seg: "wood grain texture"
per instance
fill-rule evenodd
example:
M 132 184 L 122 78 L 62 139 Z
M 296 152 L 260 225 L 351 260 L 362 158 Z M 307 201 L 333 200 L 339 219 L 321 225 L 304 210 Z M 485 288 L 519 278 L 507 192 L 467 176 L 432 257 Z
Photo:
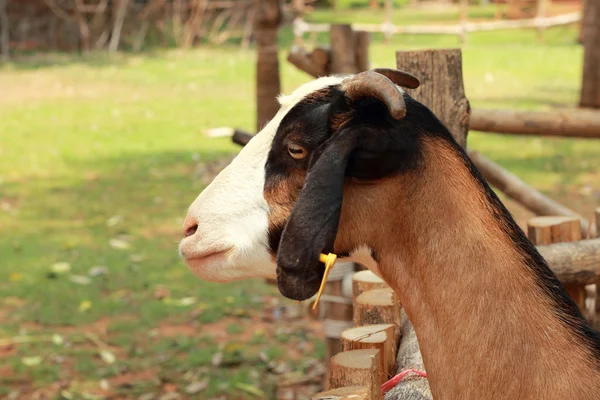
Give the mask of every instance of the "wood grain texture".
M 416 89 L 407 91 L 411 96 L 425 105 L 446 125 L 460 146 L 466 147 L 466 139 L 469 127 L 470 105 L 465 95 L 462 74 L 462 59 L 460 49 L 448 49 L 446 50 L 400 51 L 396 53 L 397 68 L 408 72 L 418 77 L 422 85 Z
M 361 350 L 352 350 L 339 353 L 332 358 L 330 367 L 331 373 L 329 384 L 330 389 L 339 388 L 349 386 L 366 386 L 369 393 L 369 399 L 376 400 L 381 399 L 382 374 L 379 368 L 380 362 L 380 354 L 379 350 L 373 349 L 363 349 Z

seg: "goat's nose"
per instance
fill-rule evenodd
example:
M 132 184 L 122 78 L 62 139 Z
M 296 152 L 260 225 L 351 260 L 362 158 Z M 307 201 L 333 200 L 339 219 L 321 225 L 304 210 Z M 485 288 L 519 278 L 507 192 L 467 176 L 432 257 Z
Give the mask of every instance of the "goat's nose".
M 198 225 L 196 219 L 192 217 L 189 216 L 185 219 L 183 228 L 185 237 L 187 237 L 191 236 L 195 234 L 198 228 Z

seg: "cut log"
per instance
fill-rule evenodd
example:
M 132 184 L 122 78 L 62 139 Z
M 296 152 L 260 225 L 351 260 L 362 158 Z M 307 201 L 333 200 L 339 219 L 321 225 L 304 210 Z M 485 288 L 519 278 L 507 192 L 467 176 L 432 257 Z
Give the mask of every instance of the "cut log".
M 363 349 L 376 349 L 380 351 L 380 369 L 384 375 L 384 380 L 388 379 L 394 374 L 396 361 L 396 356 L 399 339 L 399 327 L 392 324 L 379 324 L 375 325 L 366 325 L 345 330 L 342 334 L 343 351 Z
M 355 35 L 350 24 L 333 24 L 330 29 L 331 51 L 331 69 L 330 73 L 335 74 L 353 74 L 359 72 L 356 65 L 355 42 Z
M 348 387 L 344 387 L 331 390 L 325 392 L 321 392 L 311 396 L 311 400 L 370 400 L 368 388 L 364 386 L 352 386 Z
M 380 354 L 379 350 L 373 349 L 363 349 L 342 352 L 336 355 L 332 358 L 330 367 L 331 373 L 329 384 L 330 389 L 333 389 L 350 386 L 366 386 L 369 394 L 367 398 L 373 400 L 377 400 L 381 399 L 382 374 L 379 368 L 380 362 Z
M 352 278 L 352 294 L 354 299 L 364 292 L 369 291 L 374 289 L 389 288 L 389 286 L 379 277 L 369 270 L 364 270 L 355 273 Z
M 530 219 L 527 224 L 528 228 L 528 238 L 536 245 L 546 245 L 563 242 L 577 241 L 582 239 L 582 235 L 579 218 L 575 217 L 555 216 L 543 216 L 541 217 L 535 217 Z
M 466 147 L 466 141 L 469 125 L 470 106 L 464 92 L 462 72 L 462 58 L 460 49 L 449 49 L 445 50 L 401 51 L 396 53 L 397 68 L 408 72 L 419 78 L 421 82 L 420 87 L 413 90 L 407 89 L 408 93 L 414 98 L 428 107 L 448 128 L 456 140 L 462 147 Z
M 560 243 L 543 246 L 537 246 L 538 251 L 545 258 L 549 265 L 560 281 L 564 284 L 574 284 L 583 285 L 596 283 L 600 276 L 600 238 L 585 240 L 567 243 Z
M 537 215 L 544 216 L 550 216 L 554 215 L 575 217 L 580 218 L 582 232 L 587 232 L 589 226 L 589 222 L 573 211 L 542 194 L 531 187 L 514 175 L 497 164 L 477 152 L 468 151 L 468 155 L 482 175 L 488 182 L 506 195 Z
M 470 129 L 485 132 L 522 135 L 555 136 L 589 138 L 600 138 L 600 111 L 576 109 L 567 109 L 548 112 L 536 112 L 528 111 L 475 109 L 471 111 Z
M 401 307 L 395 295 L 394 291 L 389 288 L 371 290 L 363 293 L 357 297 L 354 303 L 354 326 L 360 326 L 374 324 L 389 324 L 400 325 L 400 311 Z
M 528 222 L 528 236 L 534 245 L 547 245 L 555 243 L 580 241 L 582 237 L 579 218 L 575 217 L 557 217 L 548 216 L 532 218 Z M 582 312 L 585 310 L 585 305 L 586 293 L 585 286 L 577 283 L 565 283 L 565 288 L 570 296 L 575 302 Z
M 324 331 L 326 339 L 326 359 L 330 358 L 334 355 L 342 351 L 342 343 L 341 336 L 342 332 L 352 326 L 353 316 L 353 309 L 351 299 L 342 297 L 343 285 L 343 279 L 345 275 L 352 274 L 354 269 L 354 264 L 351 262 L 338 262 L 335 267 L 331 271 L 324 289 L 324 294 L 328 296 L 321 299 L 320 307 L 324 307 L 324 312 L 322 313 L 324 320 Z
M 327 75 L 327 70 L 322 66 L 317 65 L 312 61 L 311 56 L 298 46 L 293 46 L 288 55 L 287 60 L 289 62 L 302 71 L 316 78 Z

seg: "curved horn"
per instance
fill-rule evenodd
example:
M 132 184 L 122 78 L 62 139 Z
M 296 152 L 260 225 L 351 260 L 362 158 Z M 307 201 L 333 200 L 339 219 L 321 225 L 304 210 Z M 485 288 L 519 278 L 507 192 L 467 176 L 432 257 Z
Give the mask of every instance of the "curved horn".
M 399 70 L 395 69 L 385 68 L 377 68 L 373 70 L 373 71 L 385 76 L 389 79 L 394 83 L 399 86 L 411 89 L 417 89 L 420 85 L 420 80 L 416 77 L 404 71 Z
M 354 101 L 360 98 L 369 97 L 375 97 L 384 103 L 387 107 L 392 117 L 398 120 L 403 118 L 406 113 L 406 106 L 404 101 L 402 92 L 398 89 L 392 81 L 382 74 L 371 71 L 365 71 L 343 81 L 340 86 L 345 92 L 347 97 Z

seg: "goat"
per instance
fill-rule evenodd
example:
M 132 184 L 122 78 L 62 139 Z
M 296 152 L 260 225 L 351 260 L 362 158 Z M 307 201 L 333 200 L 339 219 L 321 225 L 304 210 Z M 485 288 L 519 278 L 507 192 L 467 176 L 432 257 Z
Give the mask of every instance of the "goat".
M 303 301 L 316 293 L 324 271 L 318 254 L 332 252 L 365 264 L 395 290 L 417 334 L 432 393 L 438 399 L 600 399 L 600 334 L 590 327 L 546 263 L 443 124 L 425 106 L 411 98 L 400 87 L 416 88 L 419 79 L 398 70 L 378 69 L 350 76 L 323 77 L 299 87 L 291 95 L 280 97 L 281 110 L 193 202 L 184 223 L 185 236 L 179 248 L 190 269 L 203 280 L 228 281 L 252 277 L 277 277 L 279 291 L 286 297 Z

